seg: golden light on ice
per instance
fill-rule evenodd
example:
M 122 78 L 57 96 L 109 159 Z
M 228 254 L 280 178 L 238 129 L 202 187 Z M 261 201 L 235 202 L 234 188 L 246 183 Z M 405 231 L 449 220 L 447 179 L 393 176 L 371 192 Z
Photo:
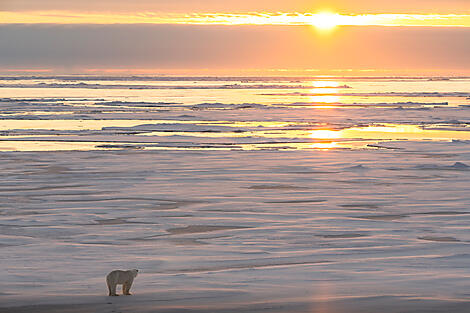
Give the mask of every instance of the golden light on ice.
M 372 125 L 364 127 L 354 127 L 341 130 L 318 129 L 310 131 L 309 137 L 313 139 L 355 139 L 378 140 L 456 140 L 468 140 L 470 136 L 467 132 L 452 130 L 426 129 L 421 127 L 418 125 L 405 125 L 386 124 L 382 125 Z
M 316 139 L 332 139 L 341 138 L 341 132 L 339 131 L 330 130 L 324 129 L 320 129 L 318 130 L 314 130 L 310 132 L 310 137 Z

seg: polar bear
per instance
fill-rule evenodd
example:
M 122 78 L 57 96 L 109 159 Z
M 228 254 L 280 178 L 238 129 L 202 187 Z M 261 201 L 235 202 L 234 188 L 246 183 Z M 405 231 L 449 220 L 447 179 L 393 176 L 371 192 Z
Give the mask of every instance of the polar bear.
M 131 295 L 129 291 L 132 285 L 134 279 L 138 273 L 138 269 L 134 269 L 125 271 L 121 270 L 115 270 L 111 272 L 107 275 L 106 280 L 109 292 L 109 296 L 119 296 L 116 293 L 116 288 L 118 284 L 122 285 L 122 289 L 123 295 Z

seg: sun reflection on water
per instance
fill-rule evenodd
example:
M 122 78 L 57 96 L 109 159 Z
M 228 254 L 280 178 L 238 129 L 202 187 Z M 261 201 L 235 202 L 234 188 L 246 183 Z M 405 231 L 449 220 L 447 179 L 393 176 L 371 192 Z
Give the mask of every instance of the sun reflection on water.
M 336 88 L 340 86 L 340 83 L 336 81 L 312 81 L 312 87 L 315 88 L 328 88 L 328 87 L 332 88 Z
M 322 150 L 328 150 L 333 149 L 338 147 L 338 142 L 318 142 L 320 143 L 315 143 L 311 145 L 311 148 Z
M 341 131 L 337 131 L 325 129 L 320 129 L 318 130 L 314 130 L 310 132 L 310 137 L 316 139 L 333 139 L 342 138 L 341 135 Z
M 340 103 L 341 97 L 336 95 L 315 95 L 313 96 L 309 96 L 309 101 L 316 103 L 324 103 L 329 104 Z M 310 92 L 314 93 L 317 91 L 313 90 Z

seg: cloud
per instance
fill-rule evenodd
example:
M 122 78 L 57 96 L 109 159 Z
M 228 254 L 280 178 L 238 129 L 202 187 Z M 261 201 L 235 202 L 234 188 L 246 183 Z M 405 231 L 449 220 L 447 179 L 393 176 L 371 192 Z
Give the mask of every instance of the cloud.
M 0 21 L 5 24 L 21 23 L 36 24 L 42 23 L 55 24 L 135 24 L 139 23 L 156 24 L 181 24 L 236 25 L 327 25 L 335 26 L 340 25 L 383 26 L 448 26 L 470 27 L 470 15 L 402 14 L 381 14 L 343 15 L 331 12 L 311 13 L 300 13 L 296 12 L 286 13 L 281 12 L 221 13 L 154 13 L 150 12 L 128 13 L 110 13 L 102 12 L 86 13 L 74 11 L 31 11 L 29 12 L 0 12 Z

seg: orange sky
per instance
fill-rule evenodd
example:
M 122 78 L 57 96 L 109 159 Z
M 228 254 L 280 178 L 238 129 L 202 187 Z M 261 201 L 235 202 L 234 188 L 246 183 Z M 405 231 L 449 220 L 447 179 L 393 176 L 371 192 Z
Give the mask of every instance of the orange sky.
M 334 0 L 330 1 L 278 0 L 197 0 L 125 0 L 76 1 L 70 0 L 0 0 L 0 42 L 5 43 L 0 54 L 0 72 L 11 73 L 28 71 L 61 72 L 150 72 L 155 71 L 172 72 L 250 71 L 255 73 L 286 72 L 326 73 L 409 73 L 434 73 L 465 74 L 470 72 L 470 0 Z
M 320 10 L 329 9 L 343 14 L 382 13 L 413 13 L 426 14 L 430 13 L 441 14 L 470 14 L 470 2 L 465 0 L 344 0 L 222 0 L 116 0 L 3 0 L 0 3 L 0 10 L 9 11 L 25 11 L 36 10 L 45 11 L 54 10 L 96 12 L 177 12 L 181 13 L 198 12 L 257 12 L 264 11 L 275 12 L 279 11 L 290 12 L 314 12 Z

